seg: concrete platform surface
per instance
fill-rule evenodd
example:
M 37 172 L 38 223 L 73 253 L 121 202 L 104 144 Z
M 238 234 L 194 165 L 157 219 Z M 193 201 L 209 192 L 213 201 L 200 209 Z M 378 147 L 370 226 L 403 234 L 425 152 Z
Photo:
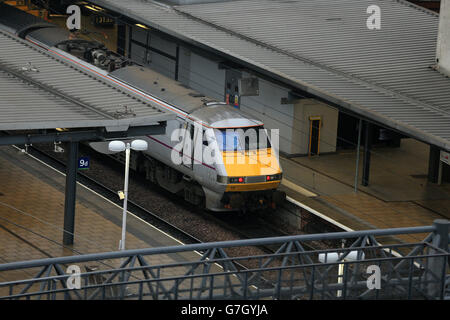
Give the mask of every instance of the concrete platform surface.
M 361 153 L 358 184 L 358 191 L 354 191 L 354 184 L 356 164 L 356 150 L 343 150 L 333 154 L 328 154 L 312 157 L 280 158 L 284 176 L 290 183 L 284 183 L 281 187 L 290 197 L 305 204 L 353 230 L 359 230 L 379 228 L 411 227 L 416 226 L 431 225 L 435 219 L 450 219 L 450 183 L 439 185 L 427 182 L 428 158 L 428 146 L 413 139 L 403 139 L 400 148 L 378 147 L 373 150 L 369 186 L 365 187 L 361 186 L 362 164 L 362 151 Z M 404 241 L 415 241 L 422 240 L 424 235 L 414 235 Z M 308 190 L 306 193 L 292 186 L 292 183 Z
M 81 185 L 77 185 L 77 196 L 74 241 L 72 246 L 62 246 L 64 211 L 64 198 L 65 176 L 51 168 L 12 147 L 0 147 L 0 264 L 12 262 L 45 258 L 113 251 L 118 251 L 121 235 L 122 209 Z M 127 223 L 126 248 L 131 249 L 180 245 L 180 242 L 128 213 Z M 192 252 L 178 254 L 152 256 L 152 264 L 165 264 L 183 261 L 195 261 L 199 259 L 199 255 Z M 0 282 L 26 278 L 30 276 L 32 270 L 20 272 L 6 272 L 0 273 Z M 177 272 L 174 268 L 169 272 Z

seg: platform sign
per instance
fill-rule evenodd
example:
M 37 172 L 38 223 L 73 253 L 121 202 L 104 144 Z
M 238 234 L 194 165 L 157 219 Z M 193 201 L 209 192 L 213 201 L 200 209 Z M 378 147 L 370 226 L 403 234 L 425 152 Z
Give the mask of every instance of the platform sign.
M 89 169 L 90 163 L 90 158 L 86 156 L 87 157 L 80 157 L 78 160 L 78 169 L 81 170 L 85 170 Z
M 93 21 L 96 26 L 104 26 L 102 27 L 110 26 L 114 26 L 115 22 L 116 21 L 112 18 L 106 16 L 98 15 L 94 15 Z

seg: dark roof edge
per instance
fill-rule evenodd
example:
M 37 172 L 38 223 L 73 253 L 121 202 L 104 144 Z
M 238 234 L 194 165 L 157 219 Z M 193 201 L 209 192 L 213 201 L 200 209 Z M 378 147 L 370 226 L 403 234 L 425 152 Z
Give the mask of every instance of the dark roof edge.
M 417 10 L 422 11 L 428 14 L 433 15 L 438 17 L 439 15 L 438 13 L 432 10 L 418 5 L 413 3 L 406 0 L 392 0 L 390 1 L 397 2 L 398 2 L 416 9 Z

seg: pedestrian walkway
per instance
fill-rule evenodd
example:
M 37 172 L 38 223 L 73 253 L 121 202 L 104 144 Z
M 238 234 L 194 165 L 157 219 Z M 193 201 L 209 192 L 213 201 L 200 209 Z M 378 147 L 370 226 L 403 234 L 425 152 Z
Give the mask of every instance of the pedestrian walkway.
M 333 154 L 311 157 L 281 158 L 285 181 L 281 187 L 292 198 L 305 204 L 353 230 L 359 230 L 381 228 L 411 227 L 431 224 L 435 219 L 450 218 L 450 184 L 437 185 L 427 182 L 428 146 L 413 139 L 403 139 L 400 148 L 379 147 L 373 150 L 371 163 L 370 184 L 366 188 L 360 185 L 362 170 L 362 151 L 361 154 L 358 191 L 355 193 L 354 184 L 356 161 L 356 150 L 343 150 Z M 417 241 L 423 239 L 423 235 L 411 235 L 407 241 Z M 299 186 L 307 190 L 307 193 L 297 189 L 293 185 Z

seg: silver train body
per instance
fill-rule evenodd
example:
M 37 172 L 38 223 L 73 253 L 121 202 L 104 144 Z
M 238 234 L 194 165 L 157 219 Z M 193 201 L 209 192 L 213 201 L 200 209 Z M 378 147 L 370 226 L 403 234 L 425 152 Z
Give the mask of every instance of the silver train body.
M 175 113 L 178 118 L 166 122 L 166 134 L 140 137 L 148 142 L 148 150 L 132 154 L 131 166 L 149 180 L 197 205 L 202 205 L 211 211 L 229 211 L 273 208 L 284 200 L 284 193 L 277 191 L 282 175 L 276 151 L 272 146 L 262 122 L 236 108 L 208 98 L 146 67 L 137 65 L 110 51 L 100 44 L 80 39 L 71 39 L 70 32 L 11 7 L 0 4 L 0 29 L 12 33 L 45 49 L 63 59 L 99 76 L 132 95 L 136 95 L 150 100 L 159 107 Z M 107 142 L 90 144 L 95 150 L 107 153 Z M 257 134 L 255 145 L 253 138 L 253 132 Z

